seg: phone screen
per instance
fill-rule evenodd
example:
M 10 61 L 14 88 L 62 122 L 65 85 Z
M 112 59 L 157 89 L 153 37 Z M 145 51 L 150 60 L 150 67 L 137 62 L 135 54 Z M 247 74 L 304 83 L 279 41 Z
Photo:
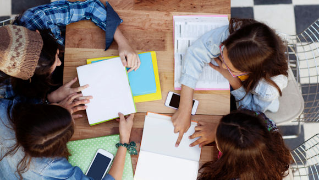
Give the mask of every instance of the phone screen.
M 173 94 L 170 102 L 169 105 L 170 106 L 174 107 L 178 109 L 179 107 L 180 100 L 180 96 L 176 94 Z M 195 102 L 193 99 L 193 106 Z
M 101 180 L 104 174 L 106 169 L 111 161 L 111 159 L 99 153 L 98 152 L 90 168 L 88 174 L 87 172 L 87 176 L 91 177 L 96 180 Z

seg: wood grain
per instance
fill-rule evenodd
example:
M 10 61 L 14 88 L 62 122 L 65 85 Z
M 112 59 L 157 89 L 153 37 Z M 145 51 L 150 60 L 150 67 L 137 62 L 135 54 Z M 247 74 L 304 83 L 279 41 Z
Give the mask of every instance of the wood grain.
M 168 91 L 181 92 L 174 91 L 173 84 L 174 75 L 173 32 L 173 15 L 219 14 L 227 14 L 230 18 L 230 0 L 130 0 L 110 0 L 108 1 L 123 20 L 123 22 L 119 27 L 124 35 L 128 40 L 130 44 L 137 52 L 150 51 L 156 51 L 162 92 L 162 100 L 154 101 L 150 102 L 136 103 L 137 111 L 134 120 L 134 124 L 131 135 L 131 140 L 137 142 L 139 148 L 141 141 L 143 130 L 145 115 L 147 111 L 162 113 L 174 113 L 175 110 L 165 107 L 164 104 Z M 117 44 L 114 42 L 107 51 L 104 51 L 105 45 L 105 32 L 96 26 L 90 21 L 81 21 L 67 26 L 66 33 L 65 59 L 64 66 L 64 75 L 63 80 L 65 84 L 77 75 L 76 71 L 76 67 L 86 64 L 86 59 L 118 55 Z M 222 115 L 228 114 L 230 107 L 230 91 L 195 91 L 194 98 L 199 100 L 198 114 L 206 114 L 192 116 L 192 120 L 210 122 L 212 125 L 217 126 Z M 80 112 L 84 117 L 76 120 L 75 132 L 71 140 L 84 139 L 109 135 L 118 134 L 118 122 L 114 120 L 90 127 L 87 120 L 85 112 Z M 213 143 L 208 146 L 203 147 L 200 160 L 200 166 L 206 162 L 216 159 L 218 151 Z M 132 160 L 134 172 L 136 167 L 138 156 L 132 156 Z M 105 4 L 106 0 L 100 0 Z M 78 84 L 73 85 L 78 87 Z

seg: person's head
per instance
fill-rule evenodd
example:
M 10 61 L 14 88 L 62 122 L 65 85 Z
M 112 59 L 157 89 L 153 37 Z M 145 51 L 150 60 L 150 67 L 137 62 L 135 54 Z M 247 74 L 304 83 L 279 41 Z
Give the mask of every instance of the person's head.
M 19 174 L 27 169 L 31 159 L 35 157 L 45 157 L 49 158 L 62 157 L 68 158 L 70 154 L 67 148 L 67 143 L 71 138 L 74 132 L 74 123 L 71 115 L 69 111 L 60 106 L 56 105 L 38 104 L 18 104 L 13 107 L 11 118 L 12 126 L 14 130 L 16 137 L 16 144 L 15 149 L 22 147 L 25 153 L 25 155 L 21 161 L 18 165 L 17 169 Z M 16 150 L 12 149 L 11 153 Z
M 203 165 L 200 170 L 200 175 L 198 179 L 228 179 L 239 178 L 242 180 L 265 180 L 272 179 L 274 180 L 281 179 L 286 175 L 285 172 L 288 168 L 291 160 L 290 152 L 286 147 L 279 132 L 269 132 L 267 129 L 265 120 L 249 112 L 245 112 L 237 111 L 223 117 L 221 120 L 216 133 L 216 143 L 222 154 L 221 158 L 214 162 L 209 162 Z
M 0 28 L 0 35 L 6 37 L 0 49 L 0 50 L 4 52 L 0 58 L 1 82 L 11 77 L 11 82 L 16 93 L 23 96 L 44 98 L 48 91 L 51 84 L 50 82 L 52 73 L 56 67 L 62 65 L 58 55 L 59 52 L 62 48 L 51 35 L 50 30 L 44 30 L 36 32 L 32 31 L 20 26 L 9 25 Z M 13 33 L 16 31 L 20 33 Z
M 243 84 L 247 92 L 253 89 L 257 84 L 257 82 L 263 78 L 272 85 L 276 87 L 281 95 L 279 87 L 270 79 L 271 77 L 282 74 L 287 76 L 288 65 L 285 54 L 285 46 L 282 40 L 275 32 L 275 31 L 263 23 L 252 20 L 231 19 L 229 27 L 230 35 L 221 45 L 221 50 L 223 62 L 223 68 L 228 69 L 233 76 L 236 76 L 248 73 L 248 79 L 243 82 Z

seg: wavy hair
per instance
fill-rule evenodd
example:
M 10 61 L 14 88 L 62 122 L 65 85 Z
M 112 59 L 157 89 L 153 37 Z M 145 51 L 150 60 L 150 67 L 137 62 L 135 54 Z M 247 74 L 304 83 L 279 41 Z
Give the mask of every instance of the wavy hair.
M 231 19 L 229 26 L 229 36 L 222 44 L 226 46 L 228 58 L 235 68 L 243 72 L 248 72 L 249 76 L 243 83 L 247 93 L 248 92 L 255 88 L 259 81 L 263 79 L 278 90 L 279 94 L 283 95 L 277 84 L 270 78 L 279 75 L 283 75 L 288 76 L 287 69 L 288 71 L 288 64 L 285 52 L 286 47 L 282 40 L 275 32 L 275 31 L 263 23 L 250 19 Z

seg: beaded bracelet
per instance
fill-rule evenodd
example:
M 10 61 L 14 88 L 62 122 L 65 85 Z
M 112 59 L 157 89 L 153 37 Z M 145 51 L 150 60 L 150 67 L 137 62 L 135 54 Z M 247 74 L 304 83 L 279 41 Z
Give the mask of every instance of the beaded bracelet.
M 120 147 L 118 146 L 122 146 L 126 148 L 127 148 L 127 149 L 129 153 L 129 154 L 133 155 L 137 155 L 138 153 L 136 149 L 137 147 L 135 142 L 133 141 L 128 144 L 126 143 L 123 144 L 121 143 L 117 143 L 116 146 L 118 148 Z

